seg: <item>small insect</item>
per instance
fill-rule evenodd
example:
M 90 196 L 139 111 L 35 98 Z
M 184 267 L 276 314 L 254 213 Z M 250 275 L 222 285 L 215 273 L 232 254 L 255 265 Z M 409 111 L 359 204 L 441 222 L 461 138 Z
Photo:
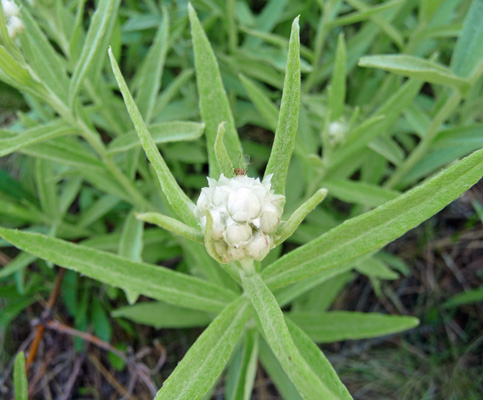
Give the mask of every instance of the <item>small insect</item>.
M 246 176 L 247 170 L 247 166 L 249 165 L 250 157 L 249 155 L 244 155 L 244 168 L 239 168 L 241 167 L 235 168 L 234 169 L 234 174 L 237 176 Z M 240 163 L 241 156 L 240 154 L 239 165 Z

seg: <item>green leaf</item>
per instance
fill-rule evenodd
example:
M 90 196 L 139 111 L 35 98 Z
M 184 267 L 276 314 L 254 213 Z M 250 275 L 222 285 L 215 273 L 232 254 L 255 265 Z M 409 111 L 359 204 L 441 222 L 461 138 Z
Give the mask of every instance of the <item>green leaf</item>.
M 264 270 L 262 274 L 270 289 L 285 286 L 316 274 L 322 271 L 339 266 L 382 247 L 432 216 L 458 197 L 476 183 L 483 176 L 483 150 L 479 150 L 426 182 L 393 200 L 365 214 L 349 220 L 309 243 L 300 247 L 279 259 Z
M 289 312 L 285 315 L 303 330 L 313 340 L 319 343 L 327 343 L 351 339 L 351 340 L 377 337 L 397 333 L 413 328 L 419 324 L 419 320 L 413 317 L 388 315 L 373 313 L 345 312 L 346 311 L 332 311 L 330 312 Z
M 167 198 L 169 203 L 184 222 L 193 227 L 198 226 L 198 222 L 190 208 L 192 202 L 179 186 L 158 150 L 133 99 L 110 48 L 109 55 L 113 71 L 117 81 L 133 123 L 142 145 L 148 158 L 152 164 L 155 170 L 164 193 Z
M 234 168 L 227 151 L 223 141 L 225 133 L 225 122 L 221 122 L 218 128 L 214 146 L 215 156 L 219 167 L 221 171 L 226 177 L 231 178 L 235 176 L 234 172 Z
M 143 240 L 144 224 L 136 218 L 135 212 L 131 211 L 127 216 L 124 222 L 119 243 L 119 256 L 135 261 L 142 261 L 141 255 L 143 248 Z M 130 290 L 125 290 L 125 291 L 129 304 L 134 304 L 139 296 L 139 292 L 134 292 Z
M 264 119 L 271 130 L 275 131 L 277 127 L 279 113 L 278 108 L 274 105 L 270 99 L 262 89 L 258 87 L 255 83 L 240 73 L 239 77 L 250 99 L 260 114 Z
M 14 369 L 14 380 L 15 396 L 15 400 L 28 400 L 28 385 L 25 366 L 25 357 L 24 352 L 19 352 L 15 360 Z
M 345 102 L 346 86 L 346 70 L 347 58 L 344 38 L 343 34 L 339 34 L 335 60 L 332 78 L 329 92 L 328 103 L 329 110 L 331 114 L 330 115 L 332 121 L 337 121 L 342 116 Z
M 305 399 L 321 400 L 321 398 L 326 399 L 337 399 L 334 395 L 327 387 L 320 377 L 312 370 L 295 345 L 285 322 L 283 314 L 275 298 L 263 281 L 259 274 L 255 273 L 247 273 L 245 272 L 241 274 L 243 287 L 254 308 L 258 315 L 266 339 L 285 372 Z
M 105 51 L 106 41 L 110 38 L 115 22 L 118 9 L 120 4 L 120 0 L 105 0 L 100 2 L 92 18 L 82 50 L 79 60 L 78 60 L 70 82 L 69 93 L 69 102 L 72 106 L 76 98 L 84 79 L 93 66 L 102 60 Z
M 54 49 L 47 38 L 37 24 L 28 11 L 26 7 L 21 7 L 21 18 L 24 25 L 24 33 L 19 36 L 22 50 L 26 57 L 30 67 L 34 70 L 39 79 L 65 104 L 68 98 L 68 91 L 69 83 L 66 71 L 60 56 Z
M 285 400 L 303 400 L 303 399 L 299 392 L 285 372 L 277 359 L 264 339 L 261 337 L 259 351 L 260 361 L 264 369 L 276 386 L 281 396 Z
M 141 293 L 153 298 L 184 307 L 206 311 L 220 311 L 227 303 L 235 298 L 235 294 L 231 291 L 214 284 L 162 267 L 133 261 L 111 254 L 42 235 L 7 229 L 0 228 L 0 235 L 18 248 L 58 265 L 78 272 L 107 284 Z
M 290 39 L 286 73 L 278 122 L 271 154 L 266 168 L 265 175 L 273 174 L 272 183 L 272 189 L 277 193 L 284 194 L 285 190 L 285 182 L 291 157 L 294 149 L 295 137 L 297 131 L 300 96 L 300 57 L 299 50 L 300 46 L 299 31 L 299 19 L 298 17 L 293 21 Z
M 206 392 L 211 388 L 218 378 L 226 364 L 251 313 L 251 308 L 245 298 L 240 297 L 225 308 L 200 336 L 164 384 L 157 394 L 155 400 L 188 400 L 201 399 Z
M 399 274 L 390 268 L 382 261 L 374 257 L 370 257 L 364 259 L 357 263 L 356 270 L 365 275 L 369 277 L 387 280 L 394 280 L 399 278 Z
M 331 21 L 327 24 L 332 28 L 340 26 L 348 25 L 363 21 L 369 19 L 372 15 L 377 14 L 388 9 L 400 4 L 403 0 L 395 0 L 372 7 L 367 7 L 364 11 L 358 12 L 354 12 L 343 16 Z
M 57 224 L 60 219 L 60 210 L 58 194 L 58 190 L 52 168 L 52 163 L 42 159 L 37 159 L 36 162 L 35 174 L 36 180 L 37 190 L 42 208 L 44 212 L 49 218 L 51 224 Z
M 192 122 L 173 121 L 150 125 L 148 129 L 155 144 L 183 141 L 189 141 L 197 139 L 203 134 L 204 128 L 204 123 Z M 111 142 L 108 147 L 108 153 L 114 154 L 142 146 L 136 133 L 137 132 L 129 132 L 126 134 L 118 137 Z
M 3 278 L 13 274 L 18 271 L 21 271 L 28 267 L 28 266 L 37 258 L 27 253 L 22 252 L 19 254 L 0 270 L 0 279 L 4 279 Z
M 120 203 L 120 199 L 116 196 L 110 195 L 104 195 L 87 207 L 82 213 L 76 224 L 80 227 L 88 227 L 95 222 L 101 218 L 109 212 Z
M 453 74 L 451 70 L 443 66 L 427 60 L 412 56 L 404 55 L 375 55 L 360 58 L 358 65 L 362 67 L 376 68 L 381 69 L 408 77 L 419 79 L 431 83 L 440 84 L 458 89 L 463 95 L 467 94 L 470 88 L 470 82 Z
M 218 65 L 214 53 L 193 7 L 189 3 L 188 11 L 191 27 L 197 82 L 200 101 L 200 111 L 202 118 L 206 125 L 206 135 L 210 169 L 210 176 L 215 177 L 219 176 L 220 171 L 216 162 L 214 147 L 218 126 L 222 121 L 226 123 L 225 145 L 232 163 L 236 162 L 243 154 L 228 100 L 222 81 Z
M 327 194 L 327 189 L 323 188 L 324 189 L 320 189 L 305 202 L 299 207 L 295 210 L 286 222 L 282 224 L 280 228 L 277 230 L 276 235 L 280 237 L 275 242 L 277 245 L 283 242 L 291 236 L 296 230 L 303 221 L 308 214 L 319 204 L 323 201 Z
M 319 348 L 311 339 L 300 327 L 293 323 L 290 319 L 286 318 L 286 321 L 288 328 L 296 346 L 311 368 L 322 380 L 333 394 L 336 395 L 338 400 L 351 400 L 352 397 L 344 385 L 341 381 L 333 367 Z
M 255 379 L 255 375 L 257 370 L 258 352 L 259 340 L 259 332 L 255 329 L 250 329 L 245 333 L 241 351 L 238 358 L 233 358 L 226 379 L 225 398 L 228 400 L 250 400 L 252 396 L 253 387 Z
M 451 68 L 457 76 L 468 78 L 477 67 L 482 64 L 483 54 L 483 25 L 481 22 L 483 19 L 483 1 L 479 0 L 473 0 L 472 4 L 469 9 L 465 18 L 463 28 L 455 47 L 451 62 Z
M 400 193 L 394 190 L 387 189 L 371 184 L 359 181 L 343 180 L 324 180 L 323 182 L 324 186 L 328 189 L 330 194 L 343 201 L 349 203 L 360 204 L 371 207 L 375 207 L 383 204 L 398 197 Z
M 464 291 L 455 295 L 443 304 L 443 307 L 448 308 L 454 308 L 464 304 L 483 302 L 483 288 L 476 289 Z
M 173 218 L 164 215 L 159 213 L 147 212 L 148 213 L 137 214 L 136 217 L 138 219 L 149 223 L 157 225 L 177 235 L 179 235 L 187 239 L 200 243 L 204 243 L 204 236 L 200 229 L 196 229 L 181 222 Z
M 403 38 L 400 32 L 387 20 L 387 15 L 383 16 L 376 14 L 374 14 L 369 16 L 374 24 L 378 26 L 388 37 L 390 37 L 399 48 L 403 48 Z M 370 7 L 363 2 L 359 0 L 346 0 L 346 2 L 356 9 L 362 12 L 369 11 Z M 402 4 L 403 2 L 399 3 Z
M 208 325 L 213 319 L 210 315 L 202 311 L 198 311 L 176 306 L 162 302 L 143 302 L 133 305 L 119 308 L 110 313 L 114 317 L 119 317 L 126 318 L 140 324 L 152 326 L 158 329 L 165 328 L 186 328 L 204 326 Z
M 59 120 L 56 120 L 44 125 L 40 125 L 26 130 L 15 135 L 12 134 L 12 132 L 4 133 L 6 137 L 0 140 L 0 157 L 4 156 L 28 146 L 62 136 L 75 133 L 75 130 L 63 121 Z
M 161 81 L 169 42 L 169 25 L 170 25 L 168 12 L 163 7 L 163 21 L 158 30 L 154 39 L 154 42 L 147 55 L 144 64 L 139 70 L 140 77 L 139 88 L 136 98 L 136 102 L 145 121 L 149 123 L 152 119 L 155 102 L 161 85 Z
M 322 271 L 315 275 L 296 283 L 274 291 L 274 293 L 281 307 L 283 307 L 290 303 L 296 298 L 321 284 L 326 282 L 330 279 L 345 273 L 353 268 L 353 264 L 349 263 L 340 267 Z

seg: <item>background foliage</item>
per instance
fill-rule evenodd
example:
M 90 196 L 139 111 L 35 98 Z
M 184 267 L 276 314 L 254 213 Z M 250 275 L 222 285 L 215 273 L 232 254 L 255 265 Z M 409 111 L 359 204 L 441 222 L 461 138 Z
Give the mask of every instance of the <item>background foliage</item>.
M 67 246 L 59 263 L 67 263 L 73 271 L 94 264 L 99 251 L 113 252 L 111 264 L 126 270 L 136 268 L 136 278 L 127 282 L 108 268 L 93 268 L 89 275 L 110 285 L 101 284 L 69 270 L 64 274 L 58 308 L 33 367 L 29 389 L 35 392 L 56 391 L 55 380 L 66 381 L 61 372 L 70 357 L 74 383 L 58 392 L 104 398 L 132 393 L 150 398 L 201 331 L 239 288 L 204 251 L 203 247 L 136 219 L 135 213 L 153 210 L 172 216 L 179 214 L 187 225 L 197 226 L 179 200 L 176 181 L 193 201 L 209 174 L 216 176 L 214 146 L 219 121 L 226 121 L 225 141 L 232 163 L 243 165 L 243 154 L 250 154 L 248 174 L 255 177 L 284 165 L 284 160 L 268 160 L 283 103 L 282 96 L 292 22 L 300 14 L 300 67 L 302 75 L 298 124 L 286 127 L 297 131 L 285 189 L 287 216 L 322 186 L 330 190 L 327 200 L 315 209 L 284 246 L 275 248 L 262 265 L 267 267 L 281 255 L 328 232 L 366 230 L 364 225 L 341 223 L 394 199 L 463 156 L 483 147 L 482 114 L 482 1 L 428 0 L 364 1 L 193 1 L 201 26 L 189 12 L 187 2 L 113 1 L 57 1 L 22 3 L 23 33 L 10 40 L 1 21 L 0 73 L 3 128 L 0 132 L 0 226 L 81 243 L 92 250 L 77 254 Z M 481 272 L 479 268 L 483 193 L 477 187 L 456 205 L 391 247 L 354 260 L 349 253 L 358 247 L 350 243 L 323 262 L 347 263 L 336 272 L 329 270 L 274 293 L 295 326 L 288 325 L 292 336 L 297 337 L 297 325 L 319 343 L 337 343 L 326 347 L 341 377 L 354 398 L 435 398 L 476 399 L 481 389 L 481 320 Z M 12 248 L 2 239 L 0 286 L 3 373 L 0 388 L 6 392 L 15 353 L 31 342 L 29 322 L 40 317 L 58 274 L 51 263 Z M 253 376 L 258 352 L 263 368 L 256 375 L 257 398 L 281 395 L 289 399 L 299 398 L 265 341 L 249 330 L 232 357 L 226 379 L 213 388 L 214 396 L 239 397 L 241 376 Z M 391 222 L 396 233 L 400 224 L 416 225 L 424 210 L 440 210 L 465 180 L 450 185 L 440 181 L 419 191 L 410 204 L 402 200 L 387 212 L 377 211 L 371 221 Z M 148 164 L 120 95 L 108 58 L 109 44 L 154 142 Z M 370 329 L 342 311 L 378 311 L 419 316 L 423 323 L 409 335 L 353 343 L 344 340 L 376 337 L 414 326 L 414 320 L 403 316 L 399 329 L 385 319 L 368 321 Z M 61 332 L 67 324 L 112 344 L 111 352 L 100 353 L 93 344 Z M 326 236 L 288 258 L 295 267 L 309 254 L 331 250 Z M 281 286 L 280 262 L 289 270 L 290 264 L 280 260 L 263 272 L 270 289 Z M 175 197 L 165 199 L 156 176 L 170 169 L 176 180 L 159 180 Z M 175 284 L 184 285 L 192 295 L 184 298 L 168 290 Z M 60 365 L 58 375 L 42 377 L 43 368 L 54 369 Z M 163 265 L 174 271 L 143 267 L 140 262 Z M 56 242 L 47 240 L 37 247 L 47 253 Z M 198 302 L 198 311 L 177 307 Z M 150 378 L 147 366 L 155 371 L 158 359 L 161 369 Z M 212 297 L 214 283 L 226 287 Z M 157 145 L 166 162 L 155 159 Z M 278 389 L 263 380 L 267 373 Z M 214 72 L 213 63 L 218 62 L 221 78 Z M 140 292 L 162 302 L 146 301 Z M 344 328 L 329 330 L 323 328 L 340 324 Z M 242 309 L 236 330 L 245 319 Z M 217 60 L 210 53 L 204 30 Z M 172 271 L 193 274 L 198 280 Z M 173 333 L 165 328 L 186 328 Z

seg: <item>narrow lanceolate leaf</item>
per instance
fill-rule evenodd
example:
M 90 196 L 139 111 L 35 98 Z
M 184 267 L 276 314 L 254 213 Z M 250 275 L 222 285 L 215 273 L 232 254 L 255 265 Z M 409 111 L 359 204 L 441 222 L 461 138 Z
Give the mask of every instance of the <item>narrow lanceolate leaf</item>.
M 483 55 L 483 25 L 481 22 L 483 19 L 483 0 L 474 0 L 468 11 L 464 22 L 463 29 L 456 44 L 451 63 L 451 68 L 455 74 L 461 77 L 468 78 L 477 66 L 482 63 Z
M 171 375 L 165 382 L 154 400 L 195 400 L 202 399 L 205 394 L 214 384 L 223 370 L 251 313 L 251 308 L 245 298 L 240 297 L 225 308 L 208 327 L 197 340 Z
M 43 159 L 37 159 L 35 166 L 35 174 L 37 190 L 43 212 L 49 217 L 50 224 L 58 224 L 60 216 L 60 211 L 58 194 L 58 190 L 52 168 L 52 163 L 49 162 Z
M 23 352 L 20 352 L 17 356 L 15 360 L 14 369 L 14 380 L 15 396 L 15 400 L 28 400 L 28 385 L 25 366 L 25 356 Z
M 215 155 L 220 170 L 226 177 L 231 178 L 235 176 L 234 172 L 234 168 L 224 144 L 225 126 L 225 122 L 221 122 L 218 128 L 214 147 Z
M 376 185 L 370 184 L 364 182 L 347 180 L 331 180 L 327 181 L 324 181 L 324 186 L 326 186 L 332 196 L 349 203 L 360 204 L 371 207 L 376 207 L 396 198 L 401 194 L 398 191 L 382 188 Z
M 257 313 L 266 339 L 285 372 L 294 384 L 304 399 L 312 400 L 328 399 L 338 399 L 327 387 L 321 379 L 312 369 L 296 347 L 285 322 L 283 314 L 274 296 L 265 284 L 259 274 L 255 273 L 250 274 L 242 273 L 242 281 L 243 287 L 254 308 Z
M 159 300 L 183 307 L 205 311 L 219 312 L 230 301 L 237 297 L 232 291 L 196 278 L 162 267 L 139 262 L 135 262 L 113 254 L 89 248 L 42 235 L 8 229 L 0 228 L 0 236 L 18 248 L 58 265 L 78 272 L 89 277 L 110 285 L 134 291 Z
M 189 5 L 188 10 L 191 27 L 197 82 L 200 100 L 200 111 L 202 118 L 206 125 L 206 135 L 209 159 L 210 171 L 210 176 L 217 177 L 220 173 L 214 152 L 214 145 L 219 124 L 225 120 L 226 124 L 225 145 L 232 163 L 236 163 L 243 153 L 226 93 L 224 89 L 218 65 L 214 53 L 193 7 Z
M 367 313 L 336 311 L 331 312 L 292 312 L 286 313 L 287 317 L 296 324 L 313 340 L 319 343 L 325 343 L 351 339 L 363 339 L 377 337 L 396 333 L 413 328 L 419 324 L 419 319 L 408 316 L 387 315 L 374 313 Z
M 135 261 L 142 261 L 141 255 L 143 248 L 143 231 L 144 226 L 143 222 L 137 219 L 134 212 L 132 211 L 127 216 L 124 222 L 120 240 L 119 243 L 119 247 L 118 251 L 120 256 Z M 125 291 L 129 304 L 134 304 L 139 296 L 140 293 L 127 289 Z
M 103 59 L 106 38 L 110 37 L 116 18 L 118 8 L 120 4 L 120 0 L 102 0 L 92 18 L 82 50 L 80 57 L 72 76 L 69 91 L 69 103 L 73 105 L 83 81 L 89 71 L 90 71 L 94 64 L 99 63 L 100 59 Z
M 183 141 L 188 141 L 197 139 L 203 134 L 205 125 L 203 123 L 184 121 L 173 121 L 150 125 L 148 128 L 153 140 L 156 144 Z M 126 151 L 134 148 L 141 147 L 141 143 L 135 131 L 132 131 L 116 138 L 109 144 L 108 153 L 113 154 Z
M 232 369 L 229 369 L 226 380 L 225 398 L 228 400 L 249 400 L 252 398 L 253 386 L 255 380 L 255 376 L 257 368 L 259 340 L 259 332 L 255 329 L 250 329 L 245 332 L 244 339 L 239 357 L 233 357 L 231 365 Z
M 169 16 L 165 9 L 163 9 L 163 21 L 155 37 L 154 42 L 147 54 L 145 64 L 140 68 L 141 74 L 139 85 L 139 89 L 136 98 L 136 102 L 145 121 L 149 123 L 152 119 L 155 102 L 161 85 L 161 80 L 163 72 L 166 55 L 168 49 L 169 35 Z
M 262 274 L 270 288 L 282 287 L 311 276 L 328 269 L 337 267 L 380 248 L 397 238 L 426 220 L 446 206 L 479 181 L 483 174 L 483 150 L 479 150 L 426 182 L 393 200 L 367 213 L 347 221 L 316 239 L 284 256 L 265 269 Z
M 142 302 L 134 305 L 122 307 L 117 309 L 110 314 L 114 317 L 120 317 L 129 319 L 137 323 L 153 326 L 158 329 L 165 328 L 186 328 L 204 326 L 209 324 L 212 319 L 210 315 L 204 312 L 196 310 L 192 310 L 176 306 L 162 302 Z
M 327 194 L 327 189 L 320 189 L 312 196 L 298 208 L 294 211 L 290 217 L 278 230 L 275 234 L 279 237 L 276 241 L 276 244 L 280 244 L 291 236 L 309 213 L 319 204 L 323 201 Z
M 277 126 L 279 113 L 278 109 L 272 102 L 265 92 L 249 79 L 240 73 L 239 77 L 250 99 L 260 114 L 266 122 L 269 128 L 275 131 Z
M 338 120 L 342 115 L 345 101 L 346 85 L 346 68 L 347 60 L 345 43 L 343 34 L 339 34 L 335 60 L 328 101 L 330 114 L 333 121 Z
M 75 132 L 73 128 L 69 126 L 63 121 L 59 120 L 55 120 L 45 125 L 41 125 L 22 132 L 15 135 L 7 134 L 10 136 L 0 140 L 0 157 L 4 156 L 28 146 L 61 136 L 71 134 Z
M 142 145 L 148 158 L 152 164 L 160 182 L 162 188 L 171 206 L 185 223 L 192 226 L 198 226 L 198 222 L 195 217 L 189 206 L 192 202 L 180 187 L 166 164 L 149 132 L 143 119 L 133 99 L 110 48 L 109 55 L 113 71 L 124 99 L 125 103 Z
M 340 400 L 351 400 L 352 397 L 347 389 L 341 381 L 330 363 L 319 348 L 303 330 L 289 319 L 286 317 L 286 322 L 290 333 L 293 339 L 295 344 L 300 352 L 312 369 L 323 381 L 331 392 Z
M 440 84 L 456 88 L 464 95 L 470 90 L 470 82 L 453 74 L 451 70 L 443 66 L 430 61 L 411 56 L 403 55 L 376 55 L 364 57 L 360 59 L 358 65 L 362 67 L 376 68 L 381 69 L 408 77 L 416 78 L 431 83 Z
M 299 16 L 293 21 L 289 47 L 286 72 L 281 105 L 277 127 L 271 153 L 265 173 L 265 177 L 269 174 L 273 174 L 272 183 L 272 189 L 277 193 L 284 194 L 285 190 L 285 184 L 288 168 L 294 147 L 296 131 L 297 131 L 300 96 L 300 51 L 299 28 Z
M 159 213 L 151 212 L 139 214 L 136 217 L 140 220 L 153 224 L 157 225 L 177 235 L 179 235 L 187 239 L 192 240 L 199 243 L 204 243 L 204 236 L 200 229 L 196 229 L 181 222 L 173 218 L 164 215 Z
M 60 56 L 54 49 L 44 34 L 30 14 L 26 7 L 21 7 L 21 18 L 24 25 L 24 33 L 19 36 L 23 53 L 25 54 L 29 64 L 33 69 L 39 78 L 62 102 L 66 103 L 68 99 L 68 87 L 69 83 L 66 71 L 61 60 Z

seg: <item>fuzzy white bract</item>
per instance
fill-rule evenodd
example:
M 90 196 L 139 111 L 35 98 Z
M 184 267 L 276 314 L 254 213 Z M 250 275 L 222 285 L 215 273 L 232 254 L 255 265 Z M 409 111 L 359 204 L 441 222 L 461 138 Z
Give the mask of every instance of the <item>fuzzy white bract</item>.
M 210 213 L 213 220 L 212 234 L 218 256 L 225 262 L 247 259 L 262 260 L 274 245 L 274 234 L 279 225 L 283 208 L 285 197 L 274 193 L 271 189 L 271 175 L 267 176 L 263 181 L 245 176 L 239 176 L 229 179 L 222 174 L 218 181 L 208 177 L 208 187 L 203 188 L 194 211 L 204 231 L 206 224 L 206 212 Z
M 17 34 L 22 32 L 24 28 L 23 24 L 21 20 L 18 16 L 20 11 L 19 7 L 11 0 L 2 0 L 2 6 L 5 17 L 6 18 L 7 30 L 10 37 L 14 38 Z

